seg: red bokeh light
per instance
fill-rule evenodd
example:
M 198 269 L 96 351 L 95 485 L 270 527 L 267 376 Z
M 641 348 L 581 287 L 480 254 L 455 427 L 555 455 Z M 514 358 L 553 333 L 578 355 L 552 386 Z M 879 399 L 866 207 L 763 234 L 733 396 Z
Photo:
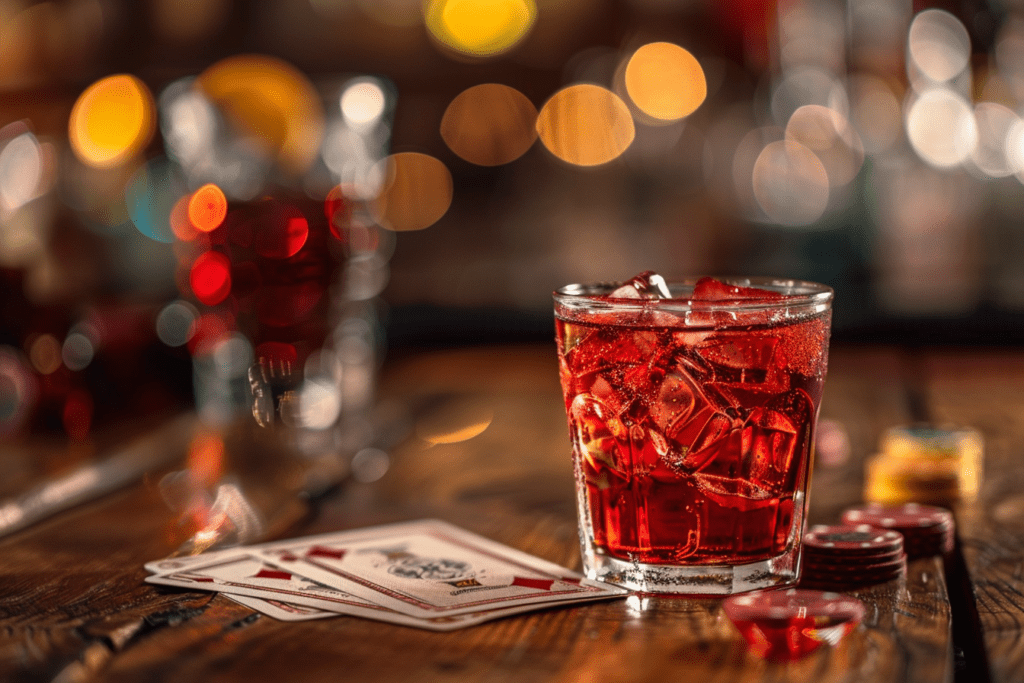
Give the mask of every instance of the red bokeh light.
M 191 268 L 189 280 L 193 293 L 200 302 L 207 305 L 215 305 L 223 301 L 231 291 L 231 281 L 230 262 L 224 254 L 214 251 L 208 251 L 198 257 Z
M 279 202 L 268 201 L 258 219 L 254 237 L 254 248 L 263 258 L 282 259 L 290 258 L 299 252 L 306 243 L 309 233 L 309 227 L 307 219 L 297 207 Z

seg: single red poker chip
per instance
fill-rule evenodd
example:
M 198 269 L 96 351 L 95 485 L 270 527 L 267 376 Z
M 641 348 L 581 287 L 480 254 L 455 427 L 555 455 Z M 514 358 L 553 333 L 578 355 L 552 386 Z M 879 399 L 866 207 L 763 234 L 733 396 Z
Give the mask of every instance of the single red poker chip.
M 856 598 L 829 591 L 798 589 L 758 591 L 730 596 L 723 601 L 723 610 L 745 639 L 751 652 L 766 659 L 792 660 L 804 656 L 824 645 L 836 645 L 860 623 L 866 611 L 863 603 Z
M 870 504 L 848 508 L 841 516 L 844 524 L 866 524 L 882 529 L 889 529 L 900 532 L 904 537 L 904 543 L 908 556 L 913 559 L 938 554 L 948 553 L 953 549 L 955 525 L 951 511 L 938 507 L 910 503 L 899 506 L 888 506 L 877 504 Z
M 884 574 L 906 566 L 906 557 L 902 554 L 894 558 L 881 561 L 866 563 L 827 564 L 811 561 L 803 563 L 803 570 L 806 575 L 811 573 L 825 575 L 845 576 L 854 574 L 859 575 Z
M 898 530 L 910 533 L 926 533 L 930 530 L 952 528 L 953 524 L 952 512 L 943 508 L 910 503 L 898 506 L 888 506 L 877 504 L 869 504 L 847 508 L 841 516 L 844 524 L 867 524 L 872 526 Z
M 887 551 L 883 553 L 871 554 L 844 555 L 840 554 L 821 554 L 813 552 L 805 552 L 802 557 L 804 564 L 840 566 L 862 566 L 892 561 L 896 561 L 905 554 L 903 547 L 894 551 Z
M 812 527 L 803 537 L 803 545 L 805 556 L 831 556 L 849 558 L 866 555 L 874 557 L 888 555 L 897 555 L 903 552 L 904 538 L 900 533 L 894 530 L 886 530 L 865 524 L 846 524 L 842 525 L 820 525 Z

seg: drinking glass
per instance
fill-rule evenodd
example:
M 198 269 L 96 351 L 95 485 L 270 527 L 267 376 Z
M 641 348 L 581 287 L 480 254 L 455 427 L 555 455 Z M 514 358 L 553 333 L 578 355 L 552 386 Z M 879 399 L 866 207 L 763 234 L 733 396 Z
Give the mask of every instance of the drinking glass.
M 792 585 L 797 581 L 814 431 L 826 372 L 833 290 L 811 282 L 762 278 L 732 278 L 717 282 L 706 279 L 661 283 L 661 294 L 645 283 L 570 285 L 553 293 L 559 365 L 573 453 L 583 563 L 586 575 L 644 593 L 725 594 Z

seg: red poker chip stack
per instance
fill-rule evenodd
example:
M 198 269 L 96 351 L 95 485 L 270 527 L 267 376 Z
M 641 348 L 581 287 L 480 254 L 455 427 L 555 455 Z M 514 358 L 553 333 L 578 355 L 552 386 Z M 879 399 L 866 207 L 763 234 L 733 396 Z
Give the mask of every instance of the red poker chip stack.
M 803 541 L 801 587 L 822 590 L 842 590 L 883 583 L 906 575 L 906 556 L 904 550 L 904 539 L 900 532 L 878 528 L 864 524 L 815 525 L 804 536 Z
M 866 524 L 877 528 L 897 531 L 904 536 L 904 545 L 908 559 L 912 559 L 948 554 L 953 550 L 955 539 L 953 514 L 948 510 L 943 508 L 912 503 L 894 506 L 888 506 L 874 503 L 848 508 L 842 514 L 843 524 Z

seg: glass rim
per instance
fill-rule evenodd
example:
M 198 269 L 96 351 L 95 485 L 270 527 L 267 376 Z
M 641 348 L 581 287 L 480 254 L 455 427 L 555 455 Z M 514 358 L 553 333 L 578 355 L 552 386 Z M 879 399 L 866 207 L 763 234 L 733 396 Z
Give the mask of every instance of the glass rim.
M 635 310 L 656 308 L 660 310 L 682 312 L 697 310 L 704 312 L 727 311 L 760 311 L 799 308 L 824 309 L 829 307 L 834 297 L 834 290 L 829 286 L 811 281 L 763 276 L 742 277 L 738 276 L 725 276 L 714 278 L 729 285 L 760 288 L 784 294 L 783 298 L 753 301 L 741 299 L 711 301 L 694 301 L 684 295 L 701 278 L 689 277 L 667 280 L 667 284 L 673 295 L 671 299 L 649 298 L 614 298 L 607 296 L 626 282 L 602 282 L 590 284 L 570 284 L 555 290 L 552 295 L 557 305 L 573 309 Z M 676 297 L 677 292 L 683 296 Z

